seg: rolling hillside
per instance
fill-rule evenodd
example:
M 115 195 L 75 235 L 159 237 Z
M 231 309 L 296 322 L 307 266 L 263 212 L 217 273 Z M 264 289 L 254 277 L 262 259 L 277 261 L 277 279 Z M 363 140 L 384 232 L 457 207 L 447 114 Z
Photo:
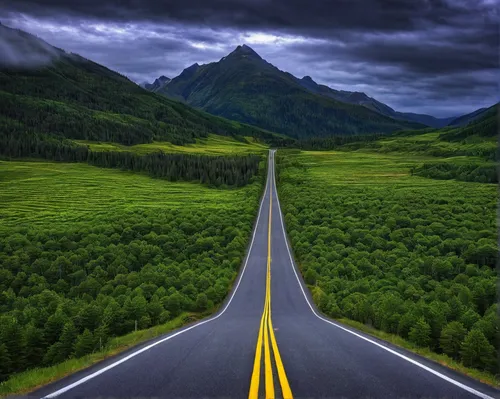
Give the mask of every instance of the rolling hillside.
M 354 134 L 382 132 L 386 133 L 407 128 L 420 128 L 420 124 L 395 120 L 368 109 L 363 106 L 349 104 L 315 94 L 301 85 L 295 77 L 278 69 L 263 59 L 248 46 L 238 46 L 235 50 L 218 62 L 202 65 L 195 64 L 186 69 L 157 92 L 175 99 L 183 100 L 189 104 L 213 114 L 257 126 L 296 138 L 342 134 Z

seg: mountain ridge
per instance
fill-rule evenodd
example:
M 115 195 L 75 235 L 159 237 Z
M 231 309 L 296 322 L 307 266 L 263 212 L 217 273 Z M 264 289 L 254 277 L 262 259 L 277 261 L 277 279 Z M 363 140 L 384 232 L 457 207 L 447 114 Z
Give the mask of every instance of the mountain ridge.
M 216 62 L 201 65 L 195 64 L 183 70 L 180 75 L 174 78 L 164 87 L 156 92 L 204 110 L 212 114 L 257 126 L 296 138 L 304 136 L 325 136 L 337 134 L 357 134 L 362 133 L 389 132 L 411 128 L 425 127 L 420 124 L 396 120 L 359 105 L 342 102 L 335 99 L 317 95 L 301 85 L 299 81 L 292 75 L 279 69 L 261 57 L 248 46 L 238 46 L 235 50 Z
M 355 104 L 362 105 L 383 115 L 399 120 L 403 120 L 413 122 L 422 123 L 428 126 L 436 128 L 446 126 L 452 120 L 456 118 L 456 116 L 444 118 L 437 118 L 431 115 L 396 111 L 389 106 L 369 96 L 364 92 L 336 90 L 328 86 L 316 83 L 311 77 L 306 75 L 301 79 L 296 78 L 303 86 L 315 93 L 333 98 L 339 101 Z
M 363 92 L 338 90 L 325 85 L 316 83 L 309 74 L 299 79 L 287 71 L 282 71 L 264 59 L 248 45 L 244 44 L 238 46 L 226 56 L 222 57 L 219 61 L 201 65 L 195 64 L 185 69 L 176 77 L 171 80 L 182 78 L 184 81 L 190 79 L 200 70 L 228 60 L 237 61 L 241 61 L 247 57 L 259 64 L 264 68 L 273 68 L 274 71 L 282 73 L 299 85 L 314 94 L 324 96 L 334 100 L 349 104 L 362 106 L 383 115 L 398 121 L 413 122 L 436 128 L 444 127 L 459 116 L 454 116 L 443 118 L 438 118 L 431 115 L 409 112 L 400 112 L 381 102 Z M 162 88 L 156 91 L 160 93 L 172 98 L 189 103 L 193 101 L 192 105 L 203 108 L 205 105 L 196 100 L 190 100 L 190 87 L 181 90 Z

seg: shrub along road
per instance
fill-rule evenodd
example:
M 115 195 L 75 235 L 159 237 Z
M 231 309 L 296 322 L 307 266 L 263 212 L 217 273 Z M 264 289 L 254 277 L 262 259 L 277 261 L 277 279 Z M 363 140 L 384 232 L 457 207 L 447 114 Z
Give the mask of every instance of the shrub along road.
M 293 263 L 285 236 L 283 222 L 274 179 L 274 152 L 271 151 L 267 182 L 248 255 L 234 289 L 228 300 L 217 314 L 210 318 L 174 332 L 148 344 L 56 382 L 35 392 L 36 396 L 61 397 L 253 397 L 260 396 L 271 397 L 367 397 L 376 398 L 416 397 L 483 398 L 496 397 L 499 391 L 443 367 L 322 317 L 317 311 Z

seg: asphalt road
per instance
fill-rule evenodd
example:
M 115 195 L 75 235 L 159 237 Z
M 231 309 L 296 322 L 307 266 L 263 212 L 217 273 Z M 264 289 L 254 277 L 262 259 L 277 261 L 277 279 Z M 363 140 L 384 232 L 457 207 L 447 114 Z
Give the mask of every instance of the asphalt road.
M 325 318 L 317 312 L 292 260 L 285 235 L 274 179 L 274 153 L 271 153 L 266 187 L 248 254 L 233 291 L 220 311 L 210 318 L 176 331 L 44 387 L 31 394 L 37 397 L 57 397 L 71 398 L 94 397 L 255 397 L 286 397 L 405 398 L 487 398 L 500 397 L 499 391 L 412 354 L 370 337 Z

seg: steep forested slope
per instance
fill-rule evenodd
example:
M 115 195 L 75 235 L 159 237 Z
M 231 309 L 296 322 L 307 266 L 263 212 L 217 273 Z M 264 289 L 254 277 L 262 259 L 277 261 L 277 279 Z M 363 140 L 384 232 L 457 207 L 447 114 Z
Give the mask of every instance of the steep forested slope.
M 221 119 L 142 89 L 122 75 L 75 54 L 69 54 L 53 47 L 31 35 L 0 25 L 0 34 L 14 51 L 28 50 L 28 54 L 22 53 L 12 62 L 0 61 L 0 134 L 4 137 L 15 137 L 26 134 L 41 136 L 63 137 L 76 139 L 110 141 L 122 143 L 127 145 L 162 140 L 180 144 L 192 142 L 198 137 L 205 137 L 210 133 L 235 136 L 253 136 L 272 139 L 272 135 L 256 128 Z M 33 54 L 37 54 L 37 63 L 32 63 Z

